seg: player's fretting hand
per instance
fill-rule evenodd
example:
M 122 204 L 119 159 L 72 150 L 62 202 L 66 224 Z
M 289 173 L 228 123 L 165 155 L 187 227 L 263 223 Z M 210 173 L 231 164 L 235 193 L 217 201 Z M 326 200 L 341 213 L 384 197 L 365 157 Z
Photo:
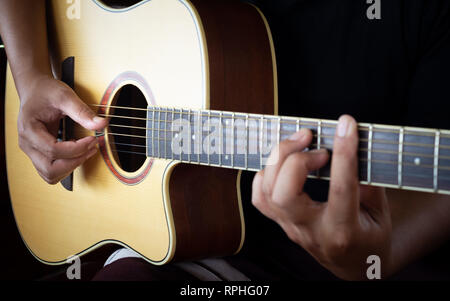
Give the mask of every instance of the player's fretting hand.
M 358 178 L 358 142 L 357 123 L 352 117 L 345 115 L 340 118 L 336 131 L 331 164 L 331 175 L 328 202 L 322 203 L 314 201 L 302 189 L 309 173 L 324 166 L 330 158 L 326 150 L 302 152 L 312 142 L 312 134 L 309 130 L 303 129 L 295 134 L 288 140 L 281 142 L 278 149 L 270 155 L 278 157 L 275 164 L 268 166 L 254 177 L 252 203 L 265 215 L 278 223 L 292 240 L 304 248 L 324 266 L 341 279 L 366 279 L 367 259 L 369 255 L 378 255 L 383 263 L 383 276 L 389 273 L 392 228 L 390 210 L 384 189 L 360 185 Z

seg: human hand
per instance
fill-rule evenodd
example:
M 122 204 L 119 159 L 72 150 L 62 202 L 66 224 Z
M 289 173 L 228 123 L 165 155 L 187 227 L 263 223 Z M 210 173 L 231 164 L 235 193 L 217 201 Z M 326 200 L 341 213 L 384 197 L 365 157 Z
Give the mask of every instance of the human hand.
M 302 189 L 309 173 L 322 167 L 328 162 L 329 156 L 327 150 L 318 150 L 307 152 L 302 152 L 312 142 L 312 134 L 309 130 L 303 129 L 292 136 L 290 140 L 283 141 L 271 155 L 278 159 L 276 163 L 257 173 L 253 182 L 252 203 L 265 215 L 279 224 L 291 240 L 300 245 L 306 250 L 321 264 L 338 277 L 348 280 L 357 280 L 366 279 L 367 259 L 371 254 L 381 257 L 383 277 L 390 273 L 391 241 L 392 226 L 389 206 L 384 189 L 360 185 L 358 178 L 358 137 L 356 120 L 345 115 L 340 118 L 334 141 L 328 202 L 322 203 L 314 201 Z
M 74 141 L 67 141 L 61 142 L 57 141 L 57 134 L 61 119 L 66 115 L 85 128 L 91 130 L 99 130 L 107 126 L 107 119 L 94 116 L 94 112 L 81 100 L 71 88 L 62 82 L 48 76 L 36 76 L 28 86 L 20 92 L 21 104 L 18 120 L 19 146 L 29 157 L 41 177 L 49 184 L 55 184 L 68 175 L 77 167 L 83 163 L 97 152 L 97 141 L 95 137 L 90 136 Z

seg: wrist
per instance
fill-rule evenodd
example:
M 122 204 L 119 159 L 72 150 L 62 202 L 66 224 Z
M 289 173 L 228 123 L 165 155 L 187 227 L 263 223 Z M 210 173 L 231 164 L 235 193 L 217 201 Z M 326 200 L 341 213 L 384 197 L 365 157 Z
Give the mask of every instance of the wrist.
M 15 81 L 21 104 L 29 99 L 34 95 L 36 95 L 38 90 L 42 89 L 46 85 L 42 83 L 53 79 L 53 76 L 47 72 L 43 72 L 39 70 L 31 70 L 26 72 L 20 73 L 15 77 Z

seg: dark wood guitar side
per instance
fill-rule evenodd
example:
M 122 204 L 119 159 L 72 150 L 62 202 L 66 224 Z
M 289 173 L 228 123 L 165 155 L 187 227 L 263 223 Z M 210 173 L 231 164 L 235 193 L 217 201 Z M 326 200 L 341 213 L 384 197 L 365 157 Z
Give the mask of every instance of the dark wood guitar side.
M 214 110 L 235 111 L 272 115 L 277 113 L 275 98 L 276 77 L 273 58 L 268 29 L 258 10 L 249 5 L 231 1 L 208 1 L 194 0 L 193 3 L 201 14 L 207 40 L 210 64 L 210 108 Z M 176 167 L 171 179 L 170 191 L 176 228 L 182 230 L 177 241 L 177 248 L 180 255 L 175 259 L 191 258 L 195 256 L 222 255 L 231 254 L 240 248 L 242 230 L 238 206 L 240 201 L 235 198 L 240 196 L 240 172 L 235 170 L 187 165 Z M 248 89 L 248 87 L 260 87 L 257 89 Z M 227 220 L 227 225 L 222 224 Z

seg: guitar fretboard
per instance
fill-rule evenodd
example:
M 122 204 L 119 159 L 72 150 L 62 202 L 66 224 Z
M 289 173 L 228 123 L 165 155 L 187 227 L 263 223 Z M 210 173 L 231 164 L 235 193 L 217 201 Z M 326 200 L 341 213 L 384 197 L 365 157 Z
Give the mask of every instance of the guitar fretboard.
M 271 149 L 304 127 L 313 131 L 314 139 L 308 149 L 326 149 L 332 152 L 336 121 L 315 119 L 299 118 L 201 110 L 170 109 L 158 107 L 149 107 L 147 111 L 147 123 L 146 148 L 147 156 L 195 164 L 254 171 L 259 171 L 269 164 L 268 160 Z M 415 128 L 372 124 L 358 124 L 360 142 L 359 147 L 359 175 L 361 183 L 381 186 L 450 194 L 450 132 L 445 130 Z M 309 176 L 328 179 L 330 174 L 329 165 Z

